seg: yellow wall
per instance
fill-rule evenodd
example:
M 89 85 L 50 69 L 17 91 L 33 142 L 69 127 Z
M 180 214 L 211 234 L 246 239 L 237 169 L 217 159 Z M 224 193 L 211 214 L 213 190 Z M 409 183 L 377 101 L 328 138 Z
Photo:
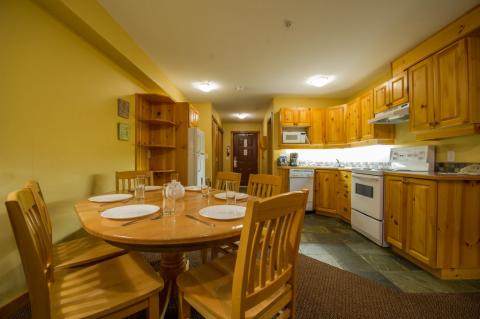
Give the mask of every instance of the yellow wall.
M 224 132 L 223 145 L 223 171 L 231 171 L 232 167 L 233 152 L 232 139 L 232 131 L 255 131 L 259 132 L 259 138 L 263 135 L 261 122 L 235 122 L 229 123 L 225 122 L 223 125 Z M 266 172 L 266 159 L 267 155 L 266 150 L 263 154 L 259 148 L 259 173 L 263 173 Z M 226 157 L 226 147 L 230 145 L 230 157 Z
M 133 94 L 144 91 L 143 87 L 117 65 L 35 4 L 27 0 L 0 1 L 0 36 L 2 43 L 0 66 L 0 143 L 0 199 L 5 199 L 8 192 L 22 187 L 27 179 L 34 178 L 39 180 L 44 191 L 53 223 L 55 242 L 77 230 L 80 226 L 73 210 L 74 201 L 92 194 L 114 190 L 114 171 L 134 169 L 134 113 Z M 0 207 L 0 305 L 24 287 L 24 277 L 16 245 L 3 203 Z M 116 116 L 116 97 L 128 98 L 131 102 L 129 121 Z M 130 141 L 117 141 L 116 122 L 130 122 Z

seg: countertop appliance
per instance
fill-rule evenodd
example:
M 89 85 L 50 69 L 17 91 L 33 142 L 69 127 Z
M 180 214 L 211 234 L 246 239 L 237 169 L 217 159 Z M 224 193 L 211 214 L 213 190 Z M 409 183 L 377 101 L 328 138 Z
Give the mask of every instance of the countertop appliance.
M 307 143 L 307 134 L 306 132 L 296 131 L 283 131 L 282 136 L 282 142 L 285 144 L 303 144 Z
M 384 182 L 384 171 L 433 171 L 435 162 L 435 150 L 433 146 L 420 146 L 418 147 L 394 148 L 390 149 L 390 167 L 381 169 L 352 169 L 351 218 L 351 225 L 353 229 L 359 232 L 377 244 L 384 247 L 388 246 L 384 236 L 384 208 L 383 204 Z
M 188 186 L 200 186 L 202 181 L 205 177 L 205 139 L 204 132 L 197 128 L 189 128 L 188 131 Z
M 289 176 L 289 191 L 298 191 L 304 189 L 308 189 L 309 191 L 307 203 L 306 210 L 309 211 L 313 210 L 313 203 L 314 181 L 314 169 L 290 169 Z
M 298 166 L 298 153 L 290 153 L 290 158 L 289 165 L 292 166 Z

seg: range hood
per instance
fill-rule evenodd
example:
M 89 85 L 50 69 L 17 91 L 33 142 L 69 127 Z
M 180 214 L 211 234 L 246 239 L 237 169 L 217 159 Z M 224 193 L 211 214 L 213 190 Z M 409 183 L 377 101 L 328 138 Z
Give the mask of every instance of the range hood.
M 377 113 L 373 119 L 368 120 L 368 124 L 394 124 L 406 122 L 409 120 L 409 102 L 383 112 Z

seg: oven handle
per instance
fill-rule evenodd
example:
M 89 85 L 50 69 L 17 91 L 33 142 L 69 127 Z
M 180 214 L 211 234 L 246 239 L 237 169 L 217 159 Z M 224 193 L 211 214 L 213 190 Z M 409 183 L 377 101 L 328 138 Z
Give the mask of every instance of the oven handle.
M 359 175 L 355 174 L 351 177 L 354 178 L 368 180 L 380 181 L 380 178 L 378 177 L 374 177 Z

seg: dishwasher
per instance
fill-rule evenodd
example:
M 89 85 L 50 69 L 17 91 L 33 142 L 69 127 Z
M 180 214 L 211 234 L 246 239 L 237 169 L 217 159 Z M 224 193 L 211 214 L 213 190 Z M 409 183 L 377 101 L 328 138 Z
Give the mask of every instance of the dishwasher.
M 289 176 L 289 191 L 298 191 L 304 189 L 309 189 L 308 199 L 307 203 L 306 210 L 309 211 L 313 210 L 313 203 L 314 181 L 314 169 L 290 169 Z

